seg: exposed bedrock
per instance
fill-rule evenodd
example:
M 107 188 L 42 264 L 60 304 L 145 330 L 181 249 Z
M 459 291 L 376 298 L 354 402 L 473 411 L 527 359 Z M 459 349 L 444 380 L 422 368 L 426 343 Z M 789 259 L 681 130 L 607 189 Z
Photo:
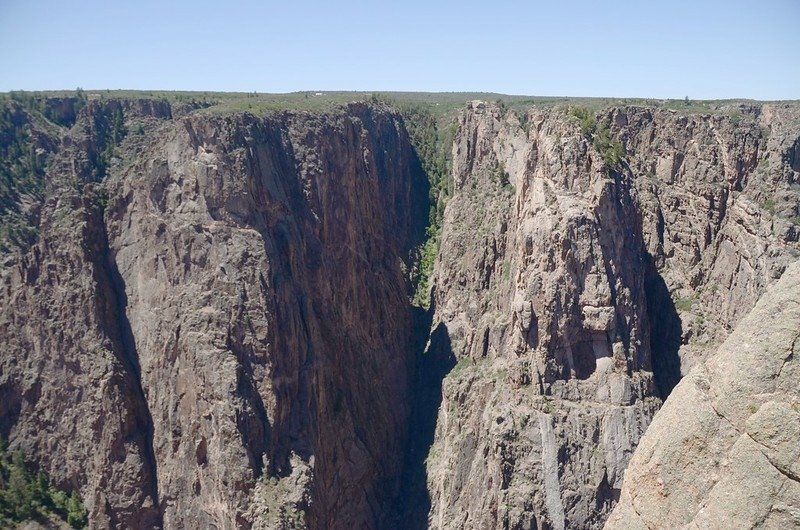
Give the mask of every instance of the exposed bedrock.
M 270 117 L 193 115 L 171 121 L 169 111 L 145 123 L 146 135 L 128 135 L 110 162 L 104 197 L 93 196 L 93 175 L 80 173 L 80 160 L 91 159 L 98 139 L 92 118 L 107 110 L 91 104 L 63 139 L 59 161 L 51 166 L 39 241 L 25 258 L 5 270 L 2 309 L 2 433 L 41 464 L 56 483 L 81 490 L 94 526 L 226 528 L 311 526 L 317 528 L 374 527 L 381 524 L 396 493 L 407 435 L 412 318 L 405 273 L 411 250 L 422 236 L 427 212 L 427 183 L 398 116 L 387 111 L 357 104 L 325 115 L 283 114 Z M 126 123 L 136 115 L 124 108 Z
M 524 116 L 476 101 L 463 116 L 453 150 L 454 193 L 447 205 L 433 291 L 433 328 L 446 336 L 455 368 L 444 378 L 433 445 L 425 456 L 429 512 L 427 524 L 434 528 L 600 528 L 619 497 L 626 465 L 662 400 L 692 365 L 702 361 L 748 311 L 768 285 L 798 256 L 797 234 L 798 180 L 791 152 L 799 129 L 793 108 L 769 107 L 746 109 L 734 119 L 722 116 L 683 116 L 674 112 L 631 107 L 611 110 L 598 116 L 625 150 L 624 161 L 615 168 L 605 162 L 606 153 L 560 111 L 530 111 Z
M 788 268 L 778 283 L 768 290 L 712 357 L 695 367 L 678 385 L 657 415 L 637 449 L 628 467 L 620 501 L 606 524 L 606 529 L 689 528 L 797 528 L 800 524 L 800 448 L 800 367 L 798 361 L 800 342 L 800 262 Z

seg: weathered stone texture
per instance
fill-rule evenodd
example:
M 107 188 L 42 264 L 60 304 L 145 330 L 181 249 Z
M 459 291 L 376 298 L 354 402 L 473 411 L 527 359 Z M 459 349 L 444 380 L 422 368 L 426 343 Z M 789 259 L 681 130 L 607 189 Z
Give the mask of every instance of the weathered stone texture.
M 631 107 L 611 109 L 597 116 L 624 145 L 625 161 L 617 171 L 604 166 L 603 156 L 563 109 L 529 111 L 523 115 L 475 101 L 463 116 L 453 150 L 454 193 L 447 206 L 433 292 L 435 310 L 432 329 L 447 333 L 446 346 L 457 364 L 444 381 L 434 443 L 427 458 L 427 487 L 432 501 L 428 521 L 432 528 L 600 528 L 618 498 L 628 460 L 661 402 L 681 376 L 710 353 L 797 255 L 798 175 L 790 152 L 800 131 L 794 107 L 769 106 L 735 109 L 735 115 L 687 116 L 671 111 Z M 431 341 L 433 351 L 443 342 Z
M 800 264 L 795 264 L 786 270 L 779 282 L 769 289 L 713 356 L 693 369 L 677 386 L 655 418 L 636 451 L 627 470 L 620 501 L 606 524 L 606 529 L 665 528 L 795 528 L 800 526 L 800 388 L 800 361 Z

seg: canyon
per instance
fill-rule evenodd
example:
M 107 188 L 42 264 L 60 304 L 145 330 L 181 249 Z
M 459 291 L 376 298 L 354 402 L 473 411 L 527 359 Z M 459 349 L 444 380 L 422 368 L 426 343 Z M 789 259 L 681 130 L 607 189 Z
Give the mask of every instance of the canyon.
M 798 429 L 799 375 L 795 365 L 800 244 L 800 106 L 795 103 L 726 102 L 689 106 L 636 102 L 460 101 L 445 113 L 439 101 L 409 103 L 375 96 L 323 105 L 306 95 L 290 106 L 243 99 L 132 95 L 60 94 L 2 100 L 0 152 L 4 168 L 0 225 L 0 435 L 57 489 L 80 494 L 92 528 L 347 528 L 520 529 L 697 527 L 736 515 L 725 506 L 724 495 L 753 499 L 749 527 L 800 525 L 796 443 L 776 426 Z M 764 485 L 747 493 L 734 488 L 726 472 Z M 698 475 L 709 477 L 702 490 L 685 492 Z

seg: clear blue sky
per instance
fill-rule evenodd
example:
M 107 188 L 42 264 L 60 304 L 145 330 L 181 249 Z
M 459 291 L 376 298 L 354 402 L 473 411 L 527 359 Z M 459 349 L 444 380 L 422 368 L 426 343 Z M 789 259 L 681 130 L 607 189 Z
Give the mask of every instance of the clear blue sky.
M 445 2 L 412 0 L 239 2 L 87 0 L 0 0 L 0 91 L 19 89 L 106 88 L 278 92 L 313 90 L 490 91 L 512 94 L 634 97 L 800 99 L 800 0 L 623 0 L 584 0 Z

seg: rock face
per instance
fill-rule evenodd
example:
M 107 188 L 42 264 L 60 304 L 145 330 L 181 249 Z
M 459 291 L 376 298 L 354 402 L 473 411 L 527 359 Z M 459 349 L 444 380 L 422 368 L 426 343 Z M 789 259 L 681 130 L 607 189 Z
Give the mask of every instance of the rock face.
M 23 259 L 4 268 L 0 313 L 0 397 L 2 434 L 33 457 L 57 484 L 82 492 L 94 527 L 277 528 L 305 524 L 315 528 L 368 527 L 379 525 L 397 488 L 406 436 L 411 315 L 403 264 L 425 227 L 427 183 L 397 115 L 358 104 L 326 115 L 280 114 L 271 117 L 192 115 L 172 121 L 169 112 L 90 102 L 66 136 L 48 175 L 39 241 Z M 105 135 L 119 111 L 128 130 L 144 126 L 145 134 L 130 133 L 108 161 L 103 195 L 83 164 L 104 150 Z M 379 387 L 382 399 L 370 398 Z
M 800 370 L 800 262 L 787 269 L 778 283 L 768 290 L 748 316 L 742 320 L 714 356 L 696 367 L 680 382 L 656 416 L 630 462 L 619 502 L 606 525 L 606 529 L 623 528 L 797 528 L 800 524 Z
M 625 145 L 639 198 L 646 249 L 671 296 L 680 318 L 680 323 L 654 319 L 653 328 L 661 343 L 669 343 L 669 327 L 681 326 L 679 360 L 682 374 L 686 374 L 693 364 L 708 356 L 750 310 L 769 284 L 779 277 L 787 265 L 799 257 L 800 221 L 800 167 L 795 160 L 800 132 L 800 115 L 796 107 L 765 105 L 761 107 L 742 107 L 721 115 L 699 116 L 636 108 L 621 109 L 608 113 L 612 128 Z M 677 374 L 670 373 L 669 366 L 662 364 L 660 386 L 665 387 L 662 395 L 677 382 Z M 654 340 L 657 356 L 669 358 L 669 352 Z
M 96 528 L 601 528 L 620 498 L 639 509 L 624 471 L 663 399 L 692 366 L 711 374 L 712 353 L 800 252 L 800 112 L 791 105 L 756 105 L 703 116 L 641 106 L 610 108 L 593 117 L 595 137 L 564 108 L 538 108 L 521 113 L 474 101 L 461 115 L 452 149 L 451 195 L 444 211 L 429 312 L 411 306 L 410 270 L 428 224 L 429 186 L 401 116 L 381 103 L 355 103 L 330 111 L 254 114 L 147 99 L 58 98 L 34 109 L 7 100 L 0 129 L 0 153 L 8 162 L 0 205 L 0 435 L 31 458 L 61 490 L 80 492 Z M 775 468 L 794 476 L 787 439 L 771 428 L 776 418 L 790 418 L 795 403 L 775 389 L 752 398 L 731 379 L 740 401 L 716 410 L 733 423 L 702 442 L 719 449 L 746 431 Z M 787 389 L 796 373 L 788 361 L 782 373 Z M 791 509 L 774 508 L 770 517 L 793 517 Z M 743 421 L 738 414 L 752 402 L 757 408 Z
M 611 110 L 598 117 L 621 142 L 627 161 L 614 170 L 563 111 L 530 111 L 522 117 L 492 105 L 474 102 L 462 119 L 453 152 L 454 193 L 446 208 L 433 295 L 435 309 L 429 353 L 433 359 L 450 358 L 455 366 L 443 380 L 433 446 L 425 456 L 430 507 L 428 523 L 431 528 L 600 528 L 619 497 L 625 465 L 661 402 L 688 367 L 704 358 L 750 308 L 765 288 L 798 254 L 797 227 L 789 218 L 798 212 L 798 176 L 791 153 L 798 134 L 796 111 L 791 108 L 751 108 L 735 118 L 721 116 L 683 116 L 673 112 L 632 107 Z M 780 197 L 780 203 L 761 203 L 767 197 Z
M 475 104 L 463 119 L 454 150 L 454 195 L 446 209 L 434 294 L 434 329 L 441 329 L 458 364 L 445 379 L 435 441 L 428 458 L 428 489 L 431 495 L 431 528 L 530 528 L 599 525 L 614 502 L 627 460 L 658 406 L 652 381 L 642 239 L 628 181 L 622 176 L 608 177 L 571 123 L 560 112 L 531 117 L 530 139 L 519 125 L 510 130 L 499 108 Z

